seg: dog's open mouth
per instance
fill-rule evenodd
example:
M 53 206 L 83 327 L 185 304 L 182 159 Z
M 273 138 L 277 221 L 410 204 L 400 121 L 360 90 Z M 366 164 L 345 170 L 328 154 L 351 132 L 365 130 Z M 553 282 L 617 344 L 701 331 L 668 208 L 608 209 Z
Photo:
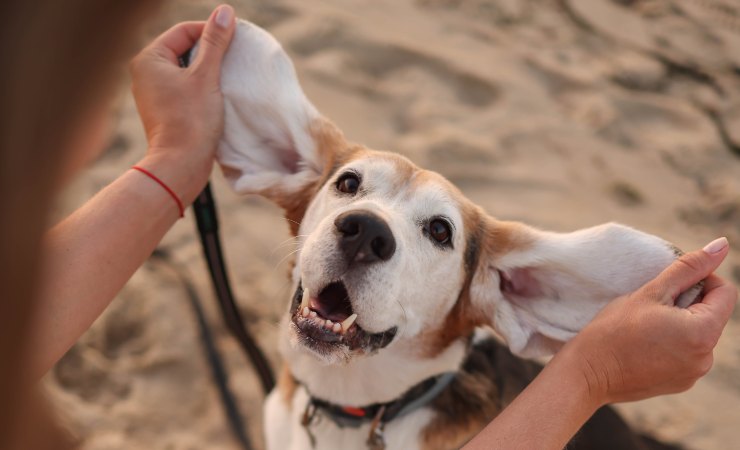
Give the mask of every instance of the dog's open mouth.
M 354 323 L 358 315 L 353 313 L 352 308 L 346 288 L 342 282 L 334 282 L 322 289 L 318 296 L 311 298 L 308 291 L 304 290 L 297 313 L 308 324 L 333 332 L 328 335 L 330 341 L 337 336 L 332 335 L 344 336 L 360 328 Z
M 352 350 L 361 350 L 371 351 L 384 347 L 392 341 L 397 331 L 396 327 L 380 333 L 369 333 L 362 329 L 356 322 L 357 314 L 353 312 L 349 294 L 343 282 L 337 281 L 329 284 L 316 295 L 304 290 L 299 283 L 291 305 L 291 319 L 303 343 L 313 349 L 322 353 L 329 352 L 340 346 L 345 346 Z

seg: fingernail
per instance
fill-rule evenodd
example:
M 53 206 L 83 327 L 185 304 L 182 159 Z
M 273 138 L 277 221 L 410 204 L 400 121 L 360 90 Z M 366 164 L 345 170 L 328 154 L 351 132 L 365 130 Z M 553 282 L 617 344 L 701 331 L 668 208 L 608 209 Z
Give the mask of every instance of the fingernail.
M 234 13 L 233 9 L 228 5 L 223 5 L 219 7 L 215 17 L 215 21 L 220 27 L 224 28 L 228 28 L 232 21 L 233 21 Z
M 708 244 L 703 248 L 703 251 L 709 254 L 716 254 L 723 250 L 728 246 L 728 241 L 726 237 L 721 237 L 714 240 Z

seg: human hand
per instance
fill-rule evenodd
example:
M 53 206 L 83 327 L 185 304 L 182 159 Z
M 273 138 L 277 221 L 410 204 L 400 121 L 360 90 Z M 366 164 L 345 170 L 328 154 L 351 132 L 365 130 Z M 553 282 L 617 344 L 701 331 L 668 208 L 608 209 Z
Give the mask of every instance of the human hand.
M 724 237 L 707 245 L 704 249 L 683 255 L 657 277 L 635 292 L 617 299 L 604 308 L 587 327 L 562 349 L 556 357 L 571 358 L 571 363 L 581 365 L 581 370 L 588 385 L 589 394 L 600 404 L 636 400 L 686 390 L 710 370 L 713 362 L 713 351 L 737 301 L 737 291 L 734 286 L 712 273 L 729 253 L 729 245 Z M 678 295 L 705 278 L 704 299 L 684 309 L 673 306 Z
M 220 70 L 223 57 L 230 43 L 235 29 L 234 12 L 230 6 L 222 5 L 214 10 L 207 22 L 186 22 L 176 25 L 158 37 L 132 60 L 130 67 L 133 83 L 132 89 L 146 133 L 149 145 L 147 156 L 140 164 L 155 173 L 174 189 L 185 203 L 191 203 L 206 183 L 211 170 L 217 145 L 223 130 L 223 100 L 220 88 Z M 200 38 L 200 45 L 197 56 L 187 69 L 179 67 L 178 58 L 194 46 Z

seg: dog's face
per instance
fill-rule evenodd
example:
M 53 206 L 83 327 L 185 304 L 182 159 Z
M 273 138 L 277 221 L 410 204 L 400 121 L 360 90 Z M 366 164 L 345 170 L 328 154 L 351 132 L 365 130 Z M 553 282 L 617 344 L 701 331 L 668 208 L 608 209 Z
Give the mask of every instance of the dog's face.
M 293 274 L 296 291 L 290 306 L 288 336 L 294 351 L 306 351 L 327 363 L 342 363 L 399 347 L 432 357 L 453 342 L 469 335 L 477 325 L 491 325 L 503 335 L 513 352 L 525 357 L 550 353 L 581 329 L 608 301 L 637 288 L 656 275 L 677 256 L 673 247 L 661 239 L 623 226 L 608 224 L 571 233 L 547 233 L 518 223 L 498 221 L 484 213 L 441 176 L 419 168 L 406 159 L 392 153 L 378 152 L 348 143 L 332 123 L 321 116 L 303 94 L 289 58 L 271 35 L 251 24 L 240 22 L 223 64 L 221 84 L 225 102 L 225 130 L 218 157 L 227 178 L 238 192 L 263 194 L 283 207 L 301 246 Z M 687 293 L 680 303 L 694 300 L 697 290 Z
M 404 158 L 385 152 L 356 150 L 327 177 L 310 202 L 299 228 L 301 248 L 294 275 L 300 286 L 291 306 L 291 328 L 297 341 L 322 359 L 336 361 L 374 352 L 398 340 L 413 338 L 423 331 L 440 325 L 460 294 L 465 277 L 464 261 L 465 243 L 464 197 L 440 175 L 420 169 Z

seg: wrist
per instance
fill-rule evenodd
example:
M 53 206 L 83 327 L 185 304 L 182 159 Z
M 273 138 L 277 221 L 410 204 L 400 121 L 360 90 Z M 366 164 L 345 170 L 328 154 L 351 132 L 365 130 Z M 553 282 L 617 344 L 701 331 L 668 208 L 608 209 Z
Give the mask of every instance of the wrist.
M 165 183 L 156 176 L 147 170 L 139 166 L 133 166 L 132 169 L 142 173 L 151 179 L 159 185 L 163 189 L 164 189 L 177 205 L 180 217 L 184 217 L 184 205 L 177 194 Z
M 608 387 L 608 382 L 591 361 L 586 353 L 579 347 L 578 342 L 572 341 L 562 348 L 546 366 L 558 373 L 558 377 L 569 382 L 572 393 L 583 403 L 584 407 L 592 413 L 609 402 Z
M 544 449 L 564 448 L 574 435 L 583 425 L 604 403 L 604 397 L 590 388 L 581 368 L 582 360 L 567 344 L 544 368 L 530 384 L 484 430 L 464 448 L 469 449 L 507 449 L 511 448 Z
M 135 164 L 149 171 L 156 176 L 172 190 L 179 198 L 185 207 L 190 205 L 205 186 L 210 175 L 212 164 L 212 160 L 202 161 L 194 161 L 182 157 L 185 151 L 155 150 L 150 149 L 145 157 Z

